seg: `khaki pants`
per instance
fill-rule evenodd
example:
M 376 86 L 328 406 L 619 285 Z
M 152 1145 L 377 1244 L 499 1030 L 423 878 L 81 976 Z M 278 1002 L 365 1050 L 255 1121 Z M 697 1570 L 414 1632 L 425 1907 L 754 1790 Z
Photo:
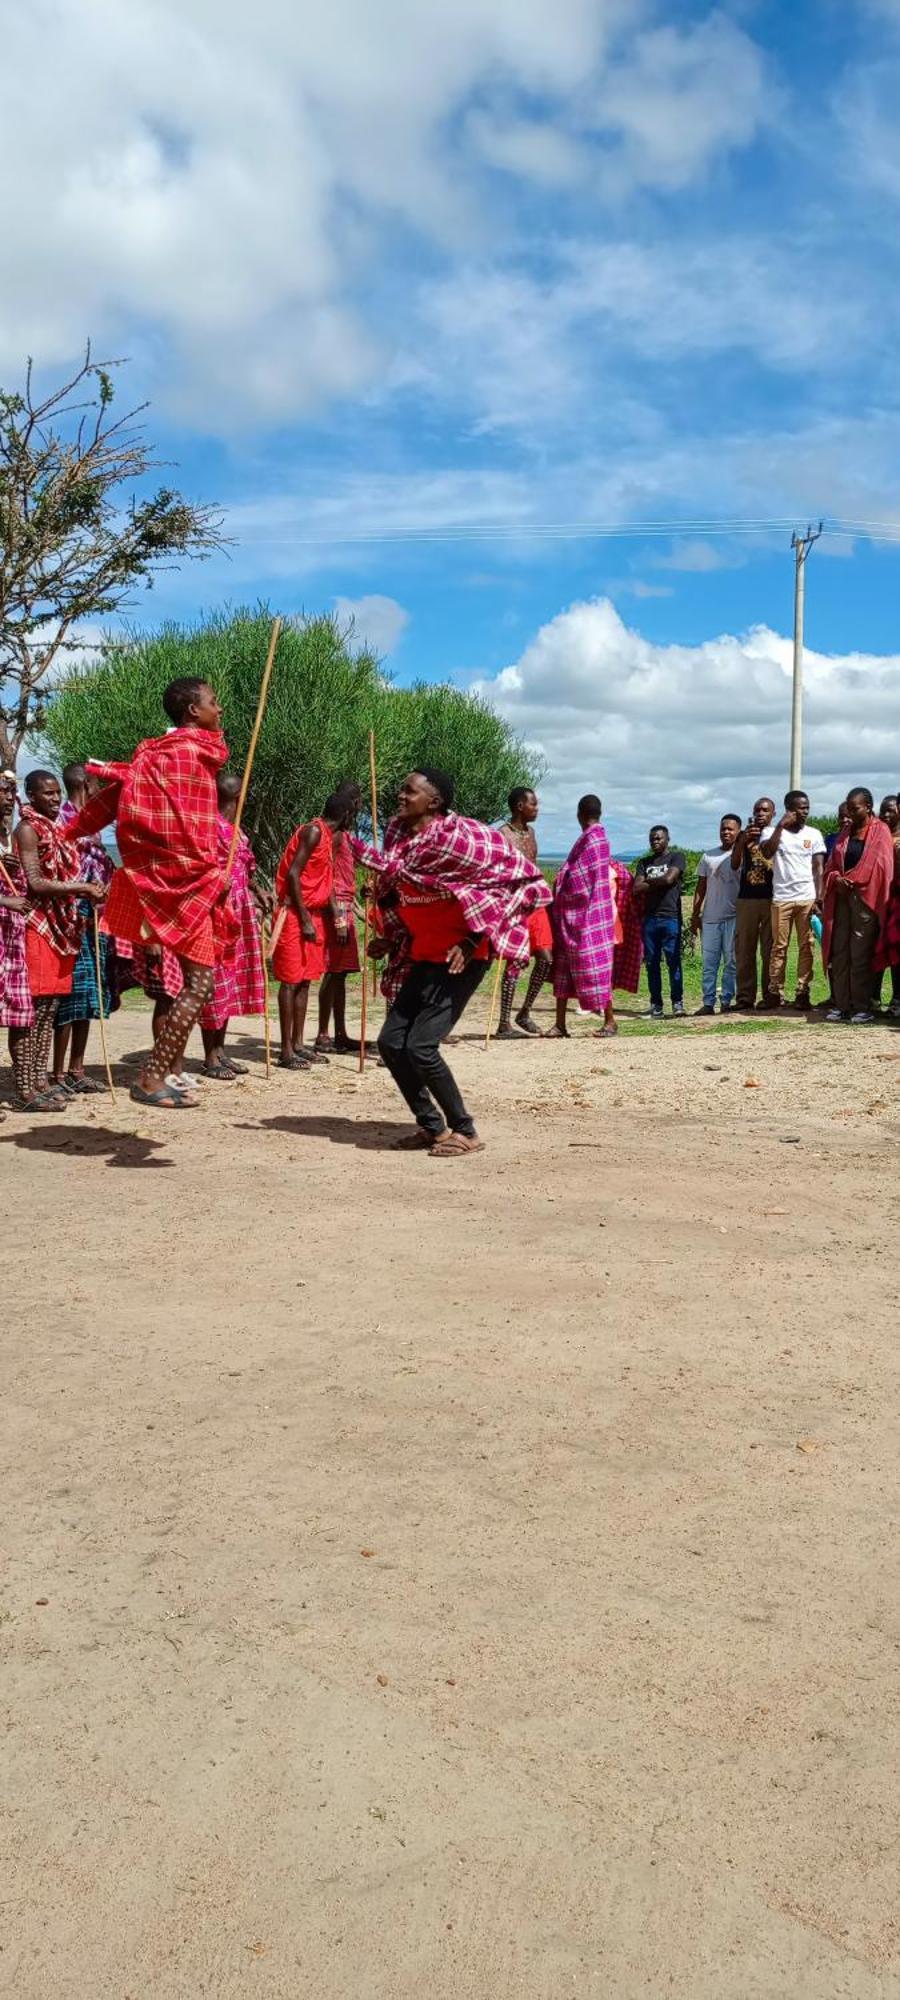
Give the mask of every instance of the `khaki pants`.
M 813 953 L 811 920 L 815 905 L 814 901 L 786 903 L 773 902 L 771 908 L 771 951 L 769 971 L 769 990 L 772 995 L 784 1000 L 786 958 L 792 928 L 796 931 L 798 950 L 796 989 L 798 998 L 809 992 L 813 974 Z
M 762 962 L 761 990 L 764 995 L 768 989 L 770 955 L 772 938 L 771 925 L 771 902 L 764 898 L 739 898 L 736 905 L 735 951 L 737 978 L 736 1005 L 740 1008 L 754 1007 L 757 996 L 757 953 L 761 952 Z
M 869 1012 L 871 1005 L 872 979 L 872 962 L 879 929 L 877 914 L 870 910 L 856 890 L 852 888 L 849 892 L 836 894 L 829 969 L 835 1007 L 844 1013 Z

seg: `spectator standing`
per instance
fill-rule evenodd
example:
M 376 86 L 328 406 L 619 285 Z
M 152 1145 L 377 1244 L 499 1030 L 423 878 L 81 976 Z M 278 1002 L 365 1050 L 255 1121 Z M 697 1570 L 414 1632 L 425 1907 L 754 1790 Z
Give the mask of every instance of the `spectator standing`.
M 738 1011 L 753 1012 L 756 1005 L 758 985 L 758 960 L 761 964 L 761 991 L 764 996 L 768 989 L 771 937 L 772 865 L 764 856 L 760 845 L 775 816 L 774 800 L 762 796 L 755 803 L 746 827 L 742 828 L 732 849 L 731 866 L 739 875 L 735 938 L 737 986 L 736 1007 Z
M 888 826 L 874 816 L 872 793 L 861 786 L 848 793 L 849 827 L 842 832 L 828 859 L 825 875 L 823 907 L 823 957 L 830 974 L 834 1004 L 825 1018 L 830 1022 L 850 1021 L 854 1025 L 869 1025 L 874 1019 L 871 1009 L 873 962 L 881 928 L 886 922 L 891 900 L 895 866 L 894 842 Z
M 891 900 L 876 952 L 872 999 L 873 1008 L 881 1012 L 885 969 L 889 970 L 891 991 L 888 1012 L 893 1019 L 900 1019 L 900 800 L 895 793 L 884 798 L 879 809 L 879 817 L 891 834 L 895 851 L 895 871 Z
M 662 961 L 664 956 L 668 971 L 673 1016 L 684 1016 L 681 952 L 682 928 L 681 898 L 686 861 L 683 851 L 669 847 L 669 829 L 658 824 L 649 830 L 650 855 L 638 862 L 634 879 L 634 891 L 640 914 L 652 1018 L 661 1019 L 663 1014 Z
M 735 931 L 739 876 L 731 865 L 731 854 L 741 829 L 740 815 L 726 814 L 720 822 L 719 846 L 703 854 L 700 862 L 691 920 L 692 935 L 702 930 L 702 1004 L 698 1012 L 707 1016 L 715 1014 L 716 993 L 720 965 L 722 969 L 720 1006 L 723 1014 L 732 1011 L 736 991 Z
M 825 840 L 819 829 L 808 825 L 810 805 L 807 793 L 794 788 L 784 796 L 785 811 L 768 838 L 761 842 L 761 854 L 772 865 L 771 947 L 768 986 L 763 1002 L 767 1008 L 776 1009 L 785 1003 L 785 977 L 787 952 L 792 929 L 797 934 L 798 956 L 794 1006 L 799 1010 L 809 1010 L 813 967 L 812 916 L 821 907 L 824 863 L 826 851 Z

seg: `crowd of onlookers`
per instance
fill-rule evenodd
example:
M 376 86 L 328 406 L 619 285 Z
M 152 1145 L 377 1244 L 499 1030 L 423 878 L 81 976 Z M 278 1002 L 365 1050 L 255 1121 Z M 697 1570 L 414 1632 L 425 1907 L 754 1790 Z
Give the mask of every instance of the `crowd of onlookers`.
M 881 1010 L 886 972 L 891 980 L 884 1011 L 900 1020 L 900 811 L 896 794 L 884 797 L 876 814 L 871 791 L 856 786 L 839 806 L 837 830 L 826 837 L 810 820 L 810 802 L 802 790 L 787 792 L 779 819 L 773 799 L 763 796 L 756 801 L 745 825 L 736 813 L 722 816 L 718 844 L 701 856 L 689 927 L 702 943 L 702 1014 L 727 1013 L 773 1012 L 788 1005 L 801 1012 L 810 1010 L 815 948 L 818 943 L 829 984 L 828 1022 L 869 1025 Z M 650 855 L 636 865 L 634 890 L 640 899 L 644 953 L 653 1017 L 663 1013 L 662 964 L 667 965 L 673 1014 L 683 1014 L 682 903 L 686 856 L 670 846 L 668 829 L 658 825 L 650 831 Z M 786 991 L 787 956 L 792 935 L 797 947 L 795 990 L 790 1000 Z

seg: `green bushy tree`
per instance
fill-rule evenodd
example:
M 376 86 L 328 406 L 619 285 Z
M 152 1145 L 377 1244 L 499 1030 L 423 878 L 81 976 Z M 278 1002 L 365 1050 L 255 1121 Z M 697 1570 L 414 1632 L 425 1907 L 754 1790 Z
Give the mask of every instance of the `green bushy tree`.
M 256 757 L 245 825 L 263 866 L 271 870 L 293 826 L 318 811 L 339 780 L 355 778 L 369 801 L 369 730 L 375 730 L 380 822 L 394 809 L 398 785 L 408 770 L 424 763 L 442 766 L 455 775 L 459 809 L 488 820 L 501 816 L 512 784 L 538 780 L 539 763 L 525 753 L 508 726 L 482 700 L 447 686 L 395 687 L 370 648 L 357 648 L 333 616 L 288 623 L 282 630 Z M 177 676 L 195 674 L 210 681 L 220 695 L 234 768 L 240 769 L 249 744 L 271 623 L 267 609 L 212 616 L 191 630 L 169 624 L 153 636 L 136 635 L 107 643 L 98 661 L 75 669 L 51 697 L 43 734 L 60 762 L 88 757 L 127 760 L 142 737 L 160 734 L 166 725 L 160 699 L 166 684 Z

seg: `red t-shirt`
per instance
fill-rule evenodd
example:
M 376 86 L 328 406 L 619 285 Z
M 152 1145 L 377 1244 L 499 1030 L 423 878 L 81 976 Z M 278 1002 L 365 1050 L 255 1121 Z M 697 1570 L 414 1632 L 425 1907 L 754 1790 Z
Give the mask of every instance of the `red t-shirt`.
M 399 914 L 411 937 L 411 958 L 413 962 L 444 963 L 449 951 L 471 934 L 460 904 L 455 897 L 438 896 L 436 892 L 416 889 L 410 884 L 401 882 Z M 488 957 L 488 942 L 483 938 L 473 955 L 477 961 Z

